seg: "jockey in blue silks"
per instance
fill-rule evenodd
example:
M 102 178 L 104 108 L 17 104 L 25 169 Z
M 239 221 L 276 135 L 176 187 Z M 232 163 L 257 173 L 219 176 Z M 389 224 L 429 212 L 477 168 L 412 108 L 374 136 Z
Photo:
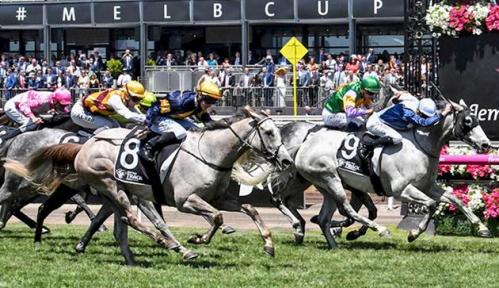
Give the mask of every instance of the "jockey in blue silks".
M 426 127 L 431 126 L 438 122 L 451 112 L 451 106 L 449 103 L 442 112 L 438 111 L 435 102 L 428 98 L 418 100 L 412 96 L 409 99 L 403 100 L 392 106 L 372 115 L 367 122 L 366 127 L 368 131 L 375 135 L 380 137 L 374 146 L 387 144 L 391 145 L 395 145 L 402 142 L 402 135 L 396 130 L 406 130 L 415 127 Z M 400 94 L 395 98 L 396 102 L 402 94 Z
M 167 144 L 174 141 L 183 139 L 186 135 L 186 131 L 191 128 L 197 126 L 187 118 L 194 116 L 202 123 L 206 123 L 212 120 L 207 110 L 222 97 L 220 89 L 217 85 L 203 77 L 197 87 L 196 92 L 190 91 L 183 91 L 185 92 L 176 91 L 169 93 L 164 98 L 160 99 L 147 110 L 146 119 L 146 123 L 151 133 L 147 138 L 141 150 L 141 156 L 146 160 L 152 162 L 157 151 L 158 151 Z

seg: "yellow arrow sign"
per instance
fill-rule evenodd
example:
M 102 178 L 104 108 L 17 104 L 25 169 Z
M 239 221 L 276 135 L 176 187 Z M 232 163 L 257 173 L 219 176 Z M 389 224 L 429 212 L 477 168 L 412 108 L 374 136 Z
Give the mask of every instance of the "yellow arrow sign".
M 297 83 L 296 66 L 299 61 L 308 53 L 308 49 L 295 37 L 292 37 L 287 43 L 279 52 L 292 64 L 293 68 L 293 85 L 294 107 L 294 115 L 297 116 Z
M 308 52 L 308 50 L 296 37 L 292 37 L 283 47 L 280 51 L 280 52 L 292 65 L 296 65 Z

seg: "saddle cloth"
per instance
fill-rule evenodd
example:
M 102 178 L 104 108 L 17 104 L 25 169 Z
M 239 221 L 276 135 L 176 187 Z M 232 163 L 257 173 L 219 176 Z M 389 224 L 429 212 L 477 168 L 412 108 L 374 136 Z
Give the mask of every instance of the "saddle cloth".
M 370 190 L 383 197 L 385 194 L 379 178 L 379 164 L 381 160 L 383 147 L 378 147 L 371 151 L 369 151 L 367 159 L 363 159 L 361 156 L 360 149 L 367 149 L 362 142 L 363 136 L 373 137 L 370 135 L 365 135 L 366 132 L 349 133 L 343 141 L 337 153 L 338 169 L 342 177 L 348 176 L 357 176 L 359 179 L 358 187 L 350 187 L 353 188 L 360 189 L 360 187 L 370 186 Z M 368 183 L 360 183 L 363 181 Z
M 136 185 L 151 186 L 151 178 L 147 174 L 147 170 L 139 155 L 141 140 L 136 137 L 136 133 L 139 127 L 136 127 L 128 133 L 128 134 L 124 139 L 121 145 L 115 165 L 115 177 L 117 181 Z M 169 171 L 169 168 L 178 150 L 180 143 L 175 143 L 170 145 L 165 146 L 157 156 L 156 159 L 156 169 L 157 173 L 160 173 L 162 183 Z
M 59 144 L 73 143 L 78 144 L 84 144 L 87 140 L 88 142 L 90 134 L 85 135 L 78 133 L 68 132 L 62 136 Z

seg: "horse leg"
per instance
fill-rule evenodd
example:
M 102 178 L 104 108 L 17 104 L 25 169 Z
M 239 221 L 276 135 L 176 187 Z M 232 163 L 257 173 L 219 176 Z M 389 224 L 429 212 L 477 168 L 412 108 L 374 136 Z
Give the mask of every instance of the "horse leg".
M 305 222 L 303 218 L 298 214 L 301 219 L 295 216 L 295 214 L 291 210 L 291 208 L 287 206 L 289 205 L 285 205 L 281 197 L 276 197 L 272 194 L 271 200 L 271 204 L 279 210 L 283 215 L 287 217 L 288 221 L 290 222 L 294 230 L 295 244 L 302 244 L 304 237 L 304 231 Z
M 219 227 L 223 224 L 223 216 L 221 212 L 216 209 L 196 194 L 191 194 L 183 204 L 179 208 L 178 206 L 179 211 L 198 215 L 205 216 L 210 219 L 213 224 L 209 229 L 204 235 L 195 234 L 190 237 L 188 241 L 189 243 L 198 244 L 207 244 L 209 243 Z
M 114 229 L 113 234 L 120 247 L 121 253 L 125 259 L 126 265 L 130 266 L 134 266 L 135 262 L 133 254 L 129 247 L 128 234 L 128 226 L 121 220 L 124 215 L 121 209 L 115 209 L 114 225 Z
M 178 252 L 184 253 L 188 250 L 183 246 L 181 244 L 175 237 L 157 210 L 157 207 L 150 201 L 143 200 L 138 198 L 138 207 L 151 222 L 161 233 L 165 237 L 171 240 L 174 244 L 168 248 Z M 194 253 L 189 251 L 190 255 L 187 259 L 193 259 L 198 256 Z
M 78 192 L 77 190 L 71 188 L 64 185 L 60 185 L 56 190 L 43 204 L 39 206 L 37 217 L 37 221 L 34 240 L 35 246 L 39 246 L 41 242 L 41 238 L 43 223 L 47 216 L 53 211 L 57 209 L 63 205 L 68 199 Z
M 84 235 L 80 240 L 75 247 L 75 251 L 79 253 L 84 253 L 86 248 L 93 237 L 94 234 L 98 231 L 100 227 L 102 227 L 104 222 L 114 213 L 111 205 L 109 201 L 104 197 L 102 197 L 103 203 L 100 209 L 97 214 L 92 220 L 88 229 Z M 122 221 L 120 219 L 114 221 Z
M 241 205 L 236 199 L 224 199 L 224 201 L 218 201 L 216 207 L 222 210 L 226 211 L 241 212 L 249 216 L 253 221 L 257 227 L 259 231 L 264 242 L 264 251 L 266 255 L 274 257 L 275 253 L 274 245 L 272 240 L 271 233 L 256 209 L 250 204 L 245 204 Z
M 228 225 L 224 224 L 223 223 L 220 227 L 222 233 L 227 235 L 236 232 L 236 230 L 232 227 Z M 214 224 L 209 217 L 203 216 L 203 217 L 212 227 Z
M 166 238 L 162 234 L 155 231 L 151 229 L 139 221 L 137 217 L 134 213 L 127 195 L 121 188 L 116 195 L 115 199 L 116 201 L 124 211 L 125 216 L 121 219 L 133 228 L 142 233 L 150 237 L 157 243 L 167 249 L 174 249 L 178 247 L 177 243 L 171 239 Z M 186 249 L 184 250 L 173 250 L 182 254 L 184 260 L 191 260 L 197 258 L 197 254 L 196 254 Z M 116 183 L 113 184 L 116 185 Z
M 326 239 L 329 249 L 337 248 L 337 244 L 335 240 L 334 236 L 331 231 L 331 220 L 334 213 L 336 209 L 336 204 L 332 196 L 323 189 L 318 187 L 317 188 L 323 195 L 323 203 L 320 211 L 318 217 L 317 215 L 317 220 L 324 236 Z
M 73 221 L 76 216 L 83 211 L 85 212 L 88 217 L 91 221 L 95 218 L 95 214 L 93 212 L 89 207 L 86 201 L 86 197 L 82 197 L 80 194 L 76 194 L 71 197 L 71 200 L 77 204 L 77 207 L 73 213 L 71 212 L 66 213 L 66 223 L 69 223 L 68 224 Z M 107 227 L 104 225 L 98 228 L 100 229 L 97 231 L 102 232 L 107 231 Z M 69 220 L 68 218 L 68 214 L 71 214 Z M 84 192 L 79 192 L 81 193 L 85 193 L 85 195 L 88 193 Z M 70 220 L 69 222 L 67 221 Z
M 424 205 L 428 207 L 429 211 L 423 218 L 419 224 L 417 229 L 411 230 L 408 236 L 408 241 L 411 242 L 415 241 L 424 231 L 426 231 L 428 225 L 433 215 L 436 210 L 436 202 L 427 195 L 415 187 L 411 184 L 408 184 L 402 191 L 400 195 L 401 200 L 409 202 L 413 202 Z
M 359 211 L 362 205 L 366 206 L 368 213 L 368 217 L 371 221 L 377 218 L 377 209 L 369 194 L 358 191 L 352 191 L 352 197 L 350 202 L 355 211 Z M 363 224 L 360 229 L 352 231 L 347 234 L 346 239 L 350 241 L 355 240 L 360 237 L 366 234 L 369 227 Z
M 428 196 L 435 200 L 439 202 L 451 203 L 455 205 L 468 219 L 472 224 L 478 227 L 478 236 L 487 238 L 492 236 L 491 232 L 483 222 L 474 214 L 472 210 L 462 203 L 463 202 L 453 194 L 447 191 L 445 191 L 436 185 L 433 185 Z

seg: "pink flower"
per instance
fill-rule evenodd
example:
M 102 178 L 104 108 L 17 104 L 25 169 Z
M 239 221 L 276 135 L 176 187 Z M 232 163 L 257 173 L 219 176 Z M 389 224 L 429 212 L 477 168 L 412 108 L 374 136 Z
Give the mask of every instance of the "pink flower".
M 489 178 L 491 174 L 495 173 L 489 165 L 468 165 L 466 168 L 466 172 L 470 174 L 475 180 L 480 179 Z
M 468 192 L 468 185 L 464 184 L 463 185 L 459 185 L 454 187 L 452 192 L 457 198 L 461 200 L 464 205 L 467 205 L 469 201 Z M 457 209 L 455 205 L 454 204 L 450 204 L 448 208 L 449 212 L 453 213 L 457 211 Z
M 482 198 L 484 202 L 485 206 L 485 209 L 483 213 L 485 219 L 494 219 L 499 218 L 499 188 L 495 188 L 490 194 L 486 193 L 483 194 Z
M 494 5 L 490 4 L 489 7 L 489 13 L 485 21 L 487 27 L 489 31 L 498 30 L 499 30 L 499 5 Z
M 465 29 L 470 32 L 474 29 L 473 28 L 472 25 L 468 25 L 468 24 L 473 23 L 473 16 L 472 14 L 468 12 L 468 5 L 462 5 L 460 6 L 452 7 L 449 14 L 449 26 L 459 32 Z

